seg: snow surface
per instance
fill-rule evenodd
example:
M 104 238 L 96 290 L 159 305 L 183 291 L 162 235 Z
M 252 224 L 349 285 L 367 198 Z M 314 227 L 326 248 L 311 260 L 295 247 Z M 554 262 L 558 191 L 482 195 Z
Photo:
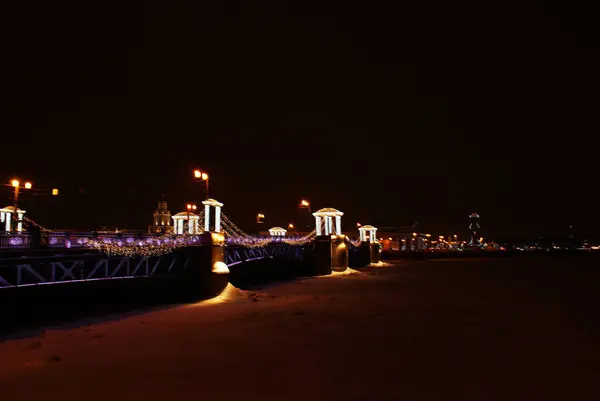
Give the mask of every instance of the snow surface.
M 388 264 L 359 272 L 352 270 L 327 276 L 269 285 L 257 291 L 245 291 L 229 285 L 219 297 L 206 301 L 93 323 L 83 322 L 48 329 L 27 338 L 0 342 L 0 401 L 50 400 L 246 400 L 461 400 L 577 400 L 600 399 L 596 384 L 600 366 L 597 326 L 568 312 L 582 306 L 547 289 L 563 281 L 547 281 L 539 288 L 532 277 L 504 265 L 486 267 L 488 262 L 474 261 L 432 262 Z

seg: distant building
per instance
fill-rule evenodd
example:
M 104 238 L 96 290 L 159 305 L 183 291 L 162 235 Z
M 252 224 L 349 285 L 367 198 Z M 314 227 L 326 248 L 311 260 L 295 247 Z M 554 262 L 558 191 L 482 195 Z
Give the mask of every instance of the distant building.
M 421 251 L 427 249 L 427 238 L 425 234 L 420 232 L 419 224 L 415 222 L 414 224 L 405 226 L 385 227 L 379 227 L 377 234 L 382 245 L 382 250 L 409 252 L 414 251 Z
M 281 227 L 272 227 L 272 228 L 268 230 L 270 236 L 286 236 L 286 234 L 287 230 Z
M 148 232 L 153 233 L 170 233 L 174 230 L 171 224 L 171 214 L 167 207 L 167 201 L 158 201 L 158 206 L 157 210 L 153 214 L 153 225 L 149 226 Z
M 420 228 L 418 223 L 413 223 L 415 224 L 404 226 L 380 226 L 376 232 L 377 239 L 381 245 L 383 251 L 421 251 L 428 248 L 428 238 L 426 234 L 420 232 Z M 354 239 L 359 239 L 358 235 L 358 231 L 354 232 L 347 232 L 345 234 Z
M 471 246 L 478 246 L 481 244 L 480 237 L 478 233 L 478 231 L 481 227 L 479 221 L 480 223 L 480 217 L 478 213 L 471 213 L 469 216 L 469 229 L 471 232 L 471 238 L 469 244 Z

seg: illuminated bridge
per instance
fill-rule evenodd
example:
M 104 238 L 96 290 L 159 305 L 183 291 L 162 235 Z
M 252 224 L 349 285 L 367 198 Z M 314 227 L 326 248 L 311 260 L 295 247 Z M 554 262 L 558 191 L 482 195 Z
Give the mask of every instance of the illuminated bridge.
M 373 230 L 368 237 L 361 231 L 361 241 L 352 241 L 341 233 L 341 217 L 343 213 L 331 208 L 322 209 L 314 213 L 316 226 L 312 232 L 302 236 L 291 237 L 276 231 L 268 237 L 249 236 L 221 212 L 223 204 L 213 199 L 202 202 L 206 208 L 193 219 L 173 215 L 175 232 L 171 234 L 79 233 L 64 233 L 47 230 L 20 214 L 21 226 L 38 228 L 39 238 L 35 239 L 32 234 L 24 230 L 0 233 L 0 289 L 42 286 L 53 284 L 96 282 L 148 278 L 169 280 L 174 278 L 189 282 L 210 280 L 212 276 L 231 273 L 229 269 L 275 261 L 279 267 L 288 264 L 318 274 L 327 274 L 334 270 L 343 270 L 350 266 L 362 266 L 378 261 L 379 249 Z M 14 218 L 5 213 L 2 220 Z

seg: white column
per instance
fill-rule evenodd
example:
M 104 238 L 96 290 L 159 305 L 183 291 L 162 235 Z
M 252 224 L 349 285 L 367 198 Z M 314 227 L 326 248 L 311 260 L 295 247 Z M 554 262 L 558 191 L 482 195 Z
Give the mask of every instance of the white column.
M 0 212 L 0 223 L 5 221 L 5 212 Z
M 8 232 L 12 231 L 11 230 L 11 226 L 12 214 L 9 212 L 7 212 L 5 217 L 6 221 L 5 230 Z
M 184 231 L 184 223 L 183 219 L 179 219 L 181 220 L 178 220 L 178 226 L 179 224 L 178 230 L 178 234 L 182 235 Z
M 194 220 L 194 234 L 199 234 L 199 218 L 198 220 Z
M 205 207 L 205 212 L 204 231 L 210 231 L 210 205 L 206 204 Z
M 318 236 L 322 235 L 321 228 L 321 220 L 320 216 L 315 216 L 316 222 L 316 235 Z M 7 230 L 8 232 L 8 229 Z
M 333 217 L 331 216 L 327 216 L 328 224 L 328 235 L 334 234 L 333 233 Z
M 215 219 L 215 232 L 220 232 L 220 218 L 221 208 L 220 206 L 216 206 Z
M 191 218 L 189 218 L 187 224 L 188 222 L 188 232 L 189 234 L 193 234 L 193 222 Z
M 372 229 L 371 231 L 370 229 L 370 241 L 371 243 L 375 242 L 375 239 L 376 231 Z
M 341 216 L 336 216 L 336 234 L 338 235 L 342 235 L 341 218 Z

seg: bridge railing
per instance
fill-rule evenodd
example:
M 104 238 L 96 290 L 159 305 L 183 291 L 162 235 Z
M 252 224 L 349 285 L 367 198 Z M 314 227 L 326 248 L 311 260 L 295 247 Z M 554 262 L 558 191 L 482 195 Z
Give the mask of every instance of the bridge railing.
M 25 233 L 21 234 L 12 234 L 2 233 L 0 236 L 0 249 L 26 249 L 30 247 L 30 235 Z
M 110 242 L 121 242 L 124 244 L 133 244 L 137 241 L 144 241 L 150 238 L 155 238 L 165 234 L 153 233 L 145 233 L 141 234 L 131 233 L 115 233 L 73 232 L 50 232 L 42 234 L 42 244 L 50 248 L 85 248 L 89 246 L 87 241 L 96 240 Z M 28 233 L 2 233 L 0 236 L 0 249 L 27 249 L 32 246 L 31 235 Z

